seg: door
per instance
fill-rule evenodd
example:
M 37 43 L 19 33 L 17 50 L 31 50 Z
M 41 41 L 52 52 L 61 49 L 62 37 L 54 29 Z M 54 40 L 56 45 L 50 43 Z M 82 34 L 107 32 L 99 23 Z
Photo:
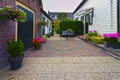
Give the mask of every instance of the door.
M 120 32 L 120 0 L 118 0 L 118 32 Z
M 26 48 L 23 50 L 26 50 L 32 47 L 32 43 L 33 33 L 33 13 L 24 8 L 20 6 L 17 6 L 19 7 L 17 8 L 22 10 L 26 13 L 27 17 L 26 22 L 19 22 L 18 25 L 18 39 L 21 39 L 22 40 L 24 44 L 24 48 Z
M 89 15 L 87 13 L 85 16 L 85 34 L 87 34 L 89 29 L 89 25 L 88 27 L 89 21 Z

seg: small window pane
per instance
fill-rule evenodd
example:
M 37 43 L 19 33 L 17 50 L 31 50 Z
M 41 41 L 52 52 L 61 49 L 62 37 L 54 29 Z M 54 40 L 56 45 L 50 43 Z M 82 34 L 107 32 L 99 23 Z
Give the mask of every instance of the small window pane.
M 81 20 L 83 21 L 84 20 L 84 16 L 81 16 Z
M 91 11 L 89 14 L 89 24 L 93 24 L 93 13 Z
M 87 13 L 85 19 L 88 24 L 89 22 L 89 15 Z

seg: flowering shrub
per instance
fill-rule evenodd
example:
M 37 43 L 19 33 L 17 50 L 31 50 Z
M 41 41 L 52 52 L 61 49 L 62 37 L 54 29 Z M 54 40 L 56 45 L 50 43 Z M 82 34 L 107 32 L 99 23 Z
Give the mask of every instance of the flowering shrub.
M 98 33 L 95 29 L 94 31 L 90 30 L 89 29 L 88 36 L 91 37 L 95 37 L 99 34 Z
M 120 37 L 120 33 L 114 33 L 110 34 L 103 34 L 104 40 L 108 42 L 118 42 L 118 41 Z
M 41 43 L 45 43 L 46 41 L 46 39 L 39 37 L 35 39 L 41 40 L 40 41 Z
M 40 39 L 36 38 L 35 37 L 32 41 L 33 45 L 35 48 L 39 48 L 41 46 L 41 42 Z
M 14 8 L 10 6 L 7 6 L 1 9 L 0 10 L 0 20 L 4 20 L 5 21 L 10 20 L 14 20 L 24 22 L 26 19 L 26 14 L 18 9 L 15 10 Z
M 45 35 L 42 36 L 43 39 L 47 39 L 47 36 Z

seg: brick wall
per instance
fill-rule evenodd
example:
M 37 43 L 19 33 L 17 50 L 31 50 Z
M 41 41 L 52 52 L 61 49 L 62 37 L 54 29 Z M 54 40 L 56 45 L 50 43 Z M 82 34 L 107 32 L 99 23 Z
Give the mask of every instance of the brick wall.
M 8 59 L 8 54 L 6 50 L 6 47 L 7 41 L 13 40 L 11 39 L 15 38 L 15 21 L 7 21 L 6 23 L 4 22 L 0 22 L 0 68 L 1 68 L 7 65 L 8 64 L 7 57 Z M 30 8 L 35 12 L 35 24 L 36 30 L 35 28 L 36 32 L 35 30 L 36 34 L 36 36 L 38 36 L 38 32 L 39 32 L 37 28 L 38 28 L 37 25 L 37 24 L 40 19 L 40 8 L 38 2 L 35 2 L 38 0 L 34 0 L 34 2 L 32 2 L 28 3 L 28 0 L 18 0 Z M 17 0 L 3 0 L 3 2 L 0 2 L 0 7 L 5 7 L 6 5 L 10 5 L 14 7 L 15 7 L 15 1 Z
M 6 46 L 7 42 L 8 41 L 12 40 L 15 36 L 15 22 L 13 21 L 8 21 L 6 22 L 2 21 L 4 22 L 0 21 L 0 68 L 1 68 L 7 65 L 8 64 L 7 57 L 8 59 L 8 54 L 6 50 Z M 14 8 L 15 4 L 15 0 L 3 0 L 3 2 L 0 2 L 0 6 L 1 8 L 6 6 L 7 5 L 13 6 Z

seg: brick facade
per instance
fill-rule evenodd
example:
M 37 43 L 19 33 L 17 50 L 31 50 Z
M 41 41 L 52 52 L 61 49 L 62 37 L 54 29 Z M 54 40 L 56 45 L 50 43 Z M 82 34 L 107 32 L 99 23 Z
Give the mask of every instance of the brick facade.
M 8 53 L 7 55 L 6 47 L 7 41 L 9 41 L 13 39 L 14 37 L 15 39 L 15 21 L 7 21 L 6 23 L 2 22 L 0 22 L 0 68 L 4 67 L 7 63 Z M 33 0 L 33 2 L 31 2 L 28 0 L 17 0 L 22 3 L 31 9 L 35 12 L 35 36 L 39 36 L 37 35 L 39 31 L 38 30 L 37 24 L 40 19 L 40 8 L 42 8 L 42 5 L 41 0 Z M 15 6 L 16 0 L 2 0 L 4 1 L 0 2 L 0 8 L 5 7 L 7 5 L 9 5 L 15 7 L 16 5 Z

